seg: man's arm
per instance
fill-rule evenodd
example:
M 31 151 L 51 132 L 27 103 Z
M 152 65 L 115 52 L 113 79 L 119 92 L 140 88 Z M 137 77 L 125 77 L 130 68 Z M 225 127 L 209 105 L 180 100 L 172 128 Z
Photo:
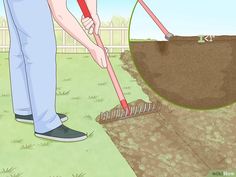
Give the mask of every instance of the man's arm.
M 53 16 L 55 20 L 64 30 L 88 49 L 93 58 L 97 63 L 98 65 L 102 67 L 106 67 L 106 63 L 105 54 L 103 50 L 91 41 L 76 19 L 69 11 L 67 8 L 66 1 L 68 0 L 48 0 L 48 3 L 50 7 Z

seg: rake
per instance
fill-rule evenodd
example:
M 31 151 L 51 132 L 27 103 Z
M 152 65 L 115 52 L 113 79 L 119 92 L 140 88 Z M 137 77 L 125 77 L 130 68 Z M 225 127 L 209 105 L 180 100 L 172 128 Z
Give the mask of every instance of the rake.
M 156 106 L 152 103 L 144 103 L 140 105 L 128 105 L 116 76 L 110 61 L 108 55 L 106 54 L 107 70 L 111 80 L 121 104 L 122 108 L 118 107 L 113 111 L 102 113 L 101 114 L 99 118 L 97 120 L 98 122 L 103 123 L 110 122 L 116 120 L 121 120 L 123 119 L 146 114 L 156 111 Z M 82 11 L 85 18 L 87 17 L 92 19 L 92 17 L 85 0 L 77 0 L 78 3 Z M 106 50 L 102 41 L 100 35 L 93 32 L 93 35 L 95 39 L 98 46 L 102 48 L 105 53 L 106 53 Z
M 137 100 L 135 104 L 135 105 L 130 106 L 131 113 L 129 114 L 131 115 L 127 115 L 125 111 L 124 111 L 118 107 L 114 108 L 113 110 L 102 113 L 96 118 L 96 121 L 100 123 L 100 124 L 104 124 L 109 123 L 115 121 L 131 118 L 135 117 L 142 116 L 153 113 L 160 112 L 161 107 L 159 104 L 155 103 L 147 103 L 141 100 Z

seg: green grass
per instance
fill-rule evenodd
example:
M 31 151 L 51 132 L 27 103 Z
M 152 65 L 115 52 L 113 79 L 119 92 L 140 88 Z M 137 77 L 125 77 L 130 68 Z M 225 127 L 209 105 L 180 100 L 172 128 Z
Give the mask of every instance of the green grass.
M 83 131 L 89 134 L 89 138 L 83 142 L 69 143 L 63 143 L 50 141 L 37 138 L 33 135 L 34 130 L 32 125 L 16 122 L 12 111 L 8 63 L 8 54 L 0 54 L 0 128 L 1 132 L 0 141 L 0 177 L 53 177 L 57 176 L 66 177 L 135 177 L 134 173 L 106 133 L 102 126 L 95 121 L 96 116 L 102 112 L 110 109 L 119 103 L 116 94 L 106 71 L 99 68 L 87 54 L 61 54 L 57 55 L 57 70 L 58 74 L 57 99 L 57 111 L 68 115 L 69 120 L 64 124 L 72 128 Z M 127 101 L 133 101 L 140 98 L 146 100 L 148 99 L 132 77 L 125 71 L 121 67 L 121 62 L 118 55 L 111 54 L 111 61 L 126 95 Z

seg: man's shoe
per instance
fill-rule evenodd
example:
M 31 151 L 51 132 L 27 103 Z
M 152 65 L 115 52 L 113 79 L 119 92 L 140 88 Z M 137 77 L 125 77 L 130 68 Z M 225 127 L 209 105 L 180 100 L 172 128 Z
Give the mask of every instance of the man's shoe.
M 29 123 L 33 123 L 33 115 L 32 114 L 28 115 L 21 115 L 15 114 L 15 117 L 18 122 Z M 60 118 L 62 122 L 66 121 L 68 119 L 66 115 L 59 113 L 56 114 L 60 117 Z
M 58 141 L 65 142 L 70 142 L 81 141 L 87 138 L 87 135 L 85 133 L 73 130 L 67 127 L 62 124 L 58 127 L 48 132 L 44 133 L 39 133 L 35 132 L 35 136 L 42 138 Z

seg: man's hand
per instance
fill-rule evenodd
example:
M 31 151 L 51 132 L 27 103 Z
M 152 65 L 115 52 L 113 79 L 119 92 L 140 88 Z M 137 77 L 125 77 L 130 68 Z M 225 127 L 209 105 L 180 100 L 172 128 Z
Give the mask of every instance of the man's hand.
M 89 51 L 91 55 L 97 64 L 102 68 L 106 68 L 107 66 L 106 58 L 104 50 L 98 46 L 94 44 L 90 49 L 89 47 Z
M 88 17 L 84 18 L 84 16 L 82 16 L 81 21 L 85 29 L 88 30 L 89 34 L 92 34 L 93 32 L 97 34 L 99 33 L 100 24 L 100 20 L 98 15 L 96 14 L 92 16 L 92 19 Z

